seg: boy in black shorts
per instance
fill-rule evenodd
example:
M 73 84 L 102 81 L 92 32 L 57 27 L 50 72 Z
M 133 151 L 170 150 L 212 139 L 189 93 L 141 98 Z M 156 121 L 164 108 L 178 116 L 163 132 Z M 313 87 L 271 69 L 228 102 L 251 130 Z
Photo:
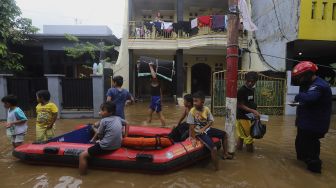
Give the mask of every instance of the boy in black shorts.
M 115 115 L 116 109 L 116 105 L 112 102 L 109 101 L 102 104 L 100 114 L 104 118 L 100 122 L 97 133 L 94 137 L 93 141 L 95 142 L 97 137 L 100 141 L 92 146 L 86 151 L 82 152 L 79 157 L 79 170 L 81 174 L 86 174 L 87 166 L 87 161 L 88 157 L 93 157 L 109 153 L 121 147 L 122 137 L 122 122 L 120 117 Z
M 214 164 L 216 170 L 218 170 L 217 149 L 215 145 L 212 140 L 212 136 L 220 139 L 222 143 L 223 153 L 222 159 L 232 159 L 232 155 L 229 155 L 227 149 L 227 136 L 226 132 L 212 127 L 214 120 L 209 108 L 204 105 L 205 97 L 202 92 L 198 92 L 193 95 L 193 103 L 194 107 L 190 110 L 187 118 L 187 122 L 190 126 L 191 138 L 192 143 L 195 148 L 196 144 L 196 136 L 211 152 L 211 157 Z

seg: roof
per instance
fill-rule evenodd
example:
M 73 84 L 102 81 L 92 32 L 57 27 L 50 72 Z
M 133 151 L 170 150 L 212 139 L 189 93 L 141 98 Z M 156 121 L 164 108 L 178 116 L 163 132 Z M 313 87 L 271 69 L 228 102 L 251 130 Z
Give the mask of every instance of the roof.
M 43 33 L 32 34 L 31 37 L 39 39 L 47 40 L 50 39 L 65 39 L 65 34 L 68 34 L 73 35 L 79 38 L 80 39 L 90 39 L 94 40 L 96 39 L 103 40 L 107 41 L 116 45 L 120 45 L 120 39 L 119 39 L 114 35 L 113 34 L 111 30 L 108 26 L 98 25 L 44 25 L 43 28 Z

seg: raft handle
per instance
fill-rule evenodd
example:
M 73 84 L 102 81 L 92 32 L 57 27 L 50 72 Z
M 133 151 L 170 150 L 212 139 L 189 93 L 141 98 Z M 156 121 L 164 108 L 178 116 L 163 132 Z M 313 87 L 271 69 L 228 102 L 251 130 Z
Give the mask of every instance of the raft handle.
M 153 155 L 149 154 L 138 153 L 136 156 L 136 161 L 143 162 L 152 162 L 153 160 Z
M 43 150 L 44 154 L 58 154 L 59 150 L 59 148 L 57 147 L 45 147 Z

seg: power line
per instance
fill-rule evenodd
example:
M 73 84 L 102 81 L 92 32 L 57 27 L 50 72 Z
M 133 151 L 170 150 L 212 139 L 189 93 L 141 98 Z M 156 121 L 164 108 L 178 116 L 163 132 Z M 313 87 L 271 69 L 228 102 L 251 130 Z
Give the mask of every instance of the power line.
M 244 52 L 256 54 L 266 56 L 275 58 L 282 59 L 295 62 L 300 62 L 300 60 L 298 60 L 290 58 L 286 58 L 273 55 L 265 54 L 257 52 L 253 52 L 249 50 L 244 48 L 243 50 L 242 48 L 243 52 Z M 315 64 L 321 67 L 324 67 L 329 68 L 335 70 L 336 70 L 336 68 L 333 68 L 335 67 L 320 64 L 314 63 Z M 331 62 L 333 63 L 327 63 L 330 64 L 336 63 L 336 62 Z
M 289 40 L 284 34 L 281 28 L 280 22 L 278 17 L 275 4 L 274 0 L 272 0 L 274 8 L 275 15 L 278 23 L 278 27 L 281 33 L 283 38 L 285 38 L 288 42 Z

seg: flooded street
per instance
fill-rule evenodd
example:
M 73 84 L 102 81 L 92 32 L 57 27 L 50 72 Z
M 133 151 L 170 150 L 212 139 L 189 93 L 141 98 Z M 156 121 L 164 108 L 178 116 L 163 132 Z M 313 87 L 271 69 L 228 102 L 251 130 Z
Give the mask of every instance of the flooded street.
M 307 187 L 322 188 L 335 187 L 336 179 L 336 149 L 335 145 L 336 141 L 336 117 L 334 114 L 331 125 L 333 127 L 323 140 L 322 138 L 321 157 L 323 161 L 322 175 L 313 174 L 305 169 L 305 165 L 301 162 L 296 161 L 296 156 L 294 146 L 296 131 L 294 124 L 295 116 L 272 116 L 268 123 L 267 132 L 264 138 L 255 142 L 256 149 L 254 154 L 250 154 L 245 151 L 237 152 L 234 160 L 230 160 L 220 161 L 220 170 L 215 172 L 212 165 L 207 160 L 176 172 L 164 175 L 153 175 L 134 173 L 119 172 L 90 169 L 88 176 L 80 176 L 77 168 L 60 167 L 52 166 L 35 166 L 22 163 L 16 160 L 11 154 L 12 148 L 5 135 L 3 126 L 1 132 L 0 139 L 1 143 L 0 150 L 0 177 L 1 187 L 57 187 L 55 188 L 66 187 L 72 188 L 81 187 L 83 188 L 100 187 L 172 187 L 180 188 L 189 187 L 195 188 L 202 187 L 216 188 L 225 187 L 270 187 L 274 188 L 293 187 Z M 140 103 L 126 108 L 126 117 L 130 124 L 143 124 L 147 117 L 147 103 Z M 182 108 L 174 105 L 164 103 L 163 112 L 169 126 L 175 125 L 182 112 Z M 76 125 L 96 121 L 93 119 L 58 120 L 56 133 L 59 134 L 72 130 Z M 34 119 L 29 122 L 29 130 L 26 138 L 26 142 L 34 141 L 35 135 Z M 222 129 L 224 128 L 224 119 L 220 117 L 215 117 L 215 127 Z M 159 126 L 160 122 L 154 113 L 152 126 Z

